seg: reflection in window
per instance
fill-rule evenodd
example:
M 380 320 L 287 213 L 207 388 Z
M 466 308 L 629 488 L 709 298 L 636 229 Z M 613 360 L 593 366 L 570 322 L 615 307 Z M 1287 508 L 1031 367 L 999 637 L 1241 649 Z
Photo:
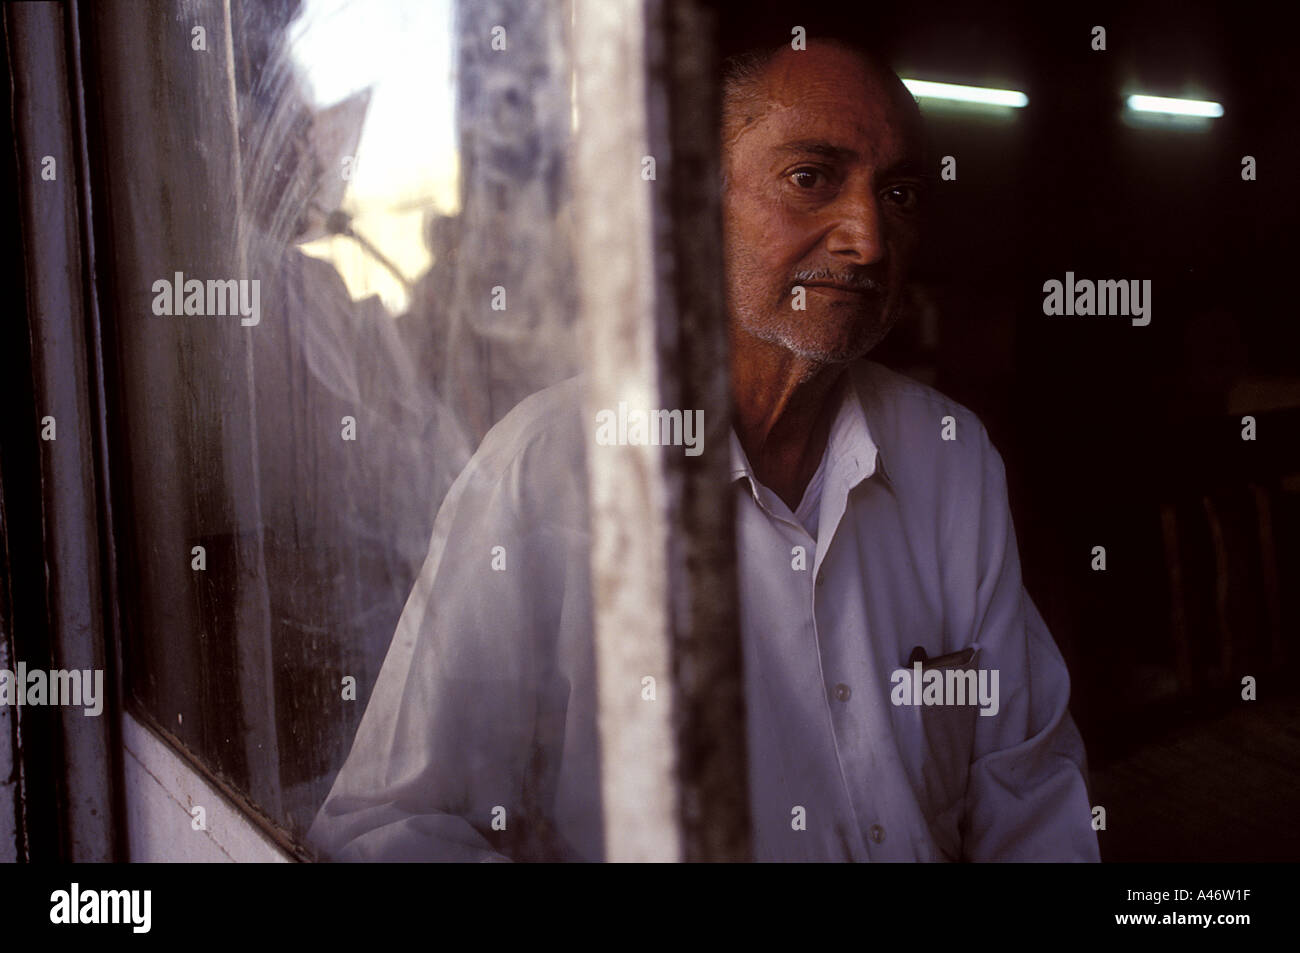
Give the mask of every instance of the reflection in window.
M 180 15 L 137 4 L 109 4 L 95 10 L 107 216 L 112 228 L 113 303 L 107 323 L 116 381 L 115 481 L 129 530 L 124 541 L 125 678 L 136 708 L 285 830 L 300 840 L 343 762 L 429 542 L 438 506 L 487 430 L 524 396 L 573 374 L 571 265 L 568 250 L 566 153 L 571 117 L 566 13 L 560 4 L 513 4 L 511 56 L 493 55 L 488 38 L 500 10 L 442 0 L 237 2 L 190 4 Z M 250 327 L 231 314 L 156 314 L 150 307 L 154 282 L 180 280 L 257 280 L 260 320 Z M 204 49 L 190 42 L 195 26 L 205 29 Z

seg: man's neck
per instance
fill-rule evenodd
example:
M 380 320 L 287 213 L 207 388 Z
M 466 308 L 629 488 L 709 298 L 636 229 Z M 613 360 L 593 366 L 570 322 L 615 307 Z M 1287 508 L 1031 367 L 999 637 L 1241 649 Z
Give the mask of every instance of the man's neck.
M 817 364 L 780 347 L 743 335 L 732 342 L 731 383 L 736 433 L 758 480 L 778 495 L 792 510 L 796 509 L 823 456 L 834 416 L 835 402 L 846 364 Z

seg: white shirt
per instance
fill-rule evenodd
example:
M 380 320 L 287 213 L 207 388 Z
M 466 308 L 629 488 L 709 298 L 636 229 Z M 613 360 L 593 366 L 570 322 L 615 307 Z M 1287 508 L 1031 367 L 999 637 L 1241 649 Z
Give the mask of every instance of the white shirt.
M 759 860 L 1097 860 L 1082 741 L 1068 712 L 1069 679 L 1063 659 L 1022 584 L 1001 459 L 973 413 L 929 388 L 865 360 L 851 367 L 818 476 L 803 499 L 819 503 L 810 529 L 754 477 L 734 432 L 729 447 L 737 505 L 738 566 L 755 858 Z M 309 834 L 309 842 L 334 859 L 493 859 L 509 856 L 603 859 L 583 453 L 599 449 L 578 413 L 581 385 L 575 378 L 526 399 L 493 429 L 452 489 L 437 518 L 429 555 L 409 599 L 350 754 Z M 892 678 L 918 645 L 932 658 L 970 648 L 975 655 L 960 668 L 999 671 L 998 713 L 987 717 L 975 706 L 894 705 Z M 956 440 L 941 439 L 947 416 L 954 418 Z M 490 569 L 495 554 L 504 546 L 505 570 Z

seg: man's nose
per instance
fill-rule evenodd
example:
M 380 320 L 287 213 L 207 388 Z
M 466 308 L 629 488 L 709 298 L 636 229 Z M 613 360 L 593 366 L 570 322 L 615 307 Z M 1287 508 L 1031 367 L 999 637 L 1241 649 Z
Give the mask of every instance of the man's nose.
M 834 211 L 836 217 L 832 228 L 827 237 L 827 250 L 839 260 L 854 264 L 865 265 L 878 263 L 885 258 L 884 224 L 878 199 L 869 189 L 863 188 L 850 192 L 842 193 Z

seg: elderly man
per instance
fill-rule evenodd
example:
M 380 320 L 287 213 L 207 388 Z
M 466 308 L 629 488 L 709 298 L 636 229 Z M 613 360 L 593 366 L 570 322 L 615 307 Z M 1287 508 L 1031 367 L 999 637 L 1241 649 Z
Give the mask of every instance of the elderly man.
M 897 77 L 863 53 L 836 42 L 816 42 L 737 58 L 726 76 L 724 116 L 724 219 L 735 422 L 729 451 L 736 504 L 754 853 L 759 860 L 1097 860 L 1082 742 L 1068 712 L 1069 680 L 1063 661 L 1022 583 L 1001 460 L 975 415 L 942 395 L 862 358 L 893 325 L 915 243 L 923 174 L 918 110 Z M 428 559 L 412 594 L 348 759 L 308 838 L 335 859 L 601 859 L 602 841 L 585 494 L 579 463 L 593 431 L 579 416 L 581 382 L 575 379 L 526 399 L 491 432 L 448 496 L 437 521 Z

